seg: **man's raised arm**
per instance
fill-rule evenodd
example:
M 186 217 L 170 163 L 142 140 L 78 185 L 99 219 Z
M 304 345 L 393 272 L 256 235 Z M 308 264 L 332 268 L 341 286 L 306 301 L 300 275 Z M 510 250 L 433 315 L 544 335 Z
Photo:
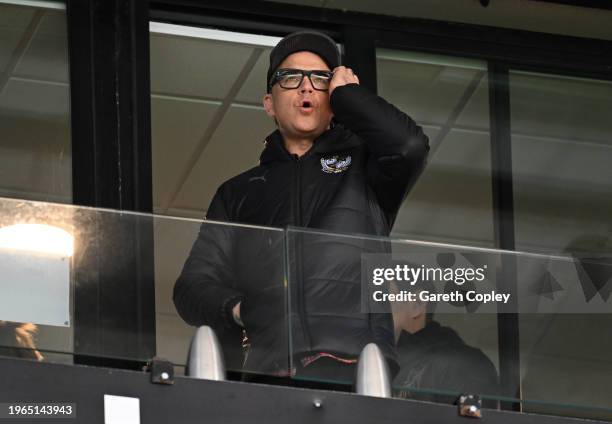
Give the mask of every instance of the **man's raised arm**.
M 370 153 L 370 157 L 367 170 L 369 182 L 377 196 L 382 207 L 392 220 L 406 194 L 414 184 L 424 167 L 429 149 L 429 140 L 420 127 L 407 115 L 380 97 L 370 92 L 358 84 L 358 80 L 351 82 L 348 77 L 348 83 L 330 87 L 330 96 L 331 106 L 336 120 L 364 140 Z

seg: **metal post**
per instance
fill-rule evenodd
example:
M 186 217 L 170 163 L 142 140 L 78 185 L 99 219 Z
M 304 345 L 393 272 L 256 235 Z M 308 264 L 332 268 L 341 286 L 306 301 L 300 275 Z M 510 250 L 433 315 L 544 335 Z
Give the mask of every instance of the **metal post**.
M 387 398 L 391 398 L 391 388 L 390 377 L 387 363 L 379 347 L 375 343 L 370 343 L 364 347 L 359 357 L 356 382 L 356 393 L 363 395 L 370 396 Z
M 492 186 L 495 244 L 498 249 L 515 250 L 512 160 L 510 118 L 510 101 L 509 72 L 506 66 L 489 63 L 489 89 L 491 136 Z M 505 305 L 498 305 L 498 336 L 500 387 L 502 396 L 520 398 L 520 354 L 519 317 L 517 313 L 516 296 L 512 296 L 510 303 Z M 499 288 L 508 293 L 517 293 L 516 269 L 516 258 L 511 255 L 503 255 L 501 265 L 498 271 Z M 501 402 L 501 408 L 520 411 L 522 406 L 517 402 Z
M 197 331 L 192 341 L 189 352 L 187 367 L 187 375 L 195 378 L 222 381 L 226 379 L 225 367 L 221 348 L 219 342 L 213 329 L 207 326 L 201 326 Z

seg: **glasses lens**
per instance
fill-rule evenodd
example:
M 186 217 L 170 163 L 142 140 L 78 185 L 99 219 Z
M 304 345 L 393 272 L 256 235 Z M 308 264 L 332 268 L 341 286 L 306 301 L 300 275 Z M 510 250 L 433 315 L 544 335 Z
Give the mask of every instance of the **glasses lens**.
M 328 74 L 324 73 L 321 73 L 313 72 L 310 77 L 314 88 L 317 89 L 321 90 L 325 90 L 329 88 L 329 86 L 331 78 Z
M 279 76 L 279 83 L 282 88 L 293 89 L 299 87 L 302 79 L 302 73 L 288 73 Z

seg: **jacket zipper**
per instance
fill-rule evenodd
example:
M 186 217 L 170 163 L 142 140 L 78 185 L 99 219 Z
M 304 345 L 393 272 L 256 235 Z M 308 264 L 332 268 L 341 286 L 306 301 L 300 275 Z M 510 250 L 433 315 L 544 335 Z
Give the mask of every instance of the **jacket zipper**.
M 301 327 L 308 350 L 311 350 L 311 338 L 306 321 L 305 304 L 305 294 L 303 280 L 303 247 L 302 242 L 303 234 L 298 233 L 296 240 L 296 265 L 297 279 L 298 311 Z M 302 162 L 299 156 L 294 155 L 294 160 L 296 165 L 295 169 L 294 206 L 294 219 L 297 226 L 302 228 L 301 205 L 301 182 Z

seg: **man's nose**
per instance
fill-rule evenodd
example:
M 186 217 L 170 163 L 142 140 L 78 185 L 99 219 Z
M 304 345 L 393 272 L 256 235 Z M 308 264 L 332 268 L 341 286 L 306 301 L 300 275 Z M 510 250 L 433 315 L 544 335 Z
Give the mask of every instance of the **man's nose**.
M 312 86 L 312 84 L 309 77 L 305 75 L 304 75 L 300 86 L 299 89 L 300 92 L 304 92 L 309 91 L 307 92 L 311 92 L 315 89 Z

